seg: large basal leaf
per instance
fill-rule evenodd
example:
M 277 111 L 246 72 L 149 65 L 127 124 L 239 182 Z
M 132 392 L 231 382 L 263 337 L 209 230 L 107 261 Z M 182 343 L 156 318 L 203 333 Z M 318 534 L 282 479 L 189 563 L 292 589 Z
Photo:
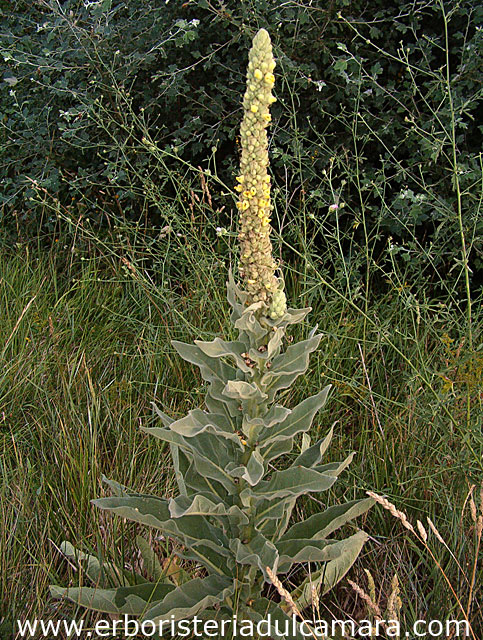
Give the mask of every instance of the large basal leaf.
M 301 467 L 299 468 L 290 468 L 286 470 L 274 472 L 270 480 L 262 482 L 252 489 L 246 489 L 242 492 L 255 498 L 255 500 L 274 500 L 289 497 L 296 497 L 311 492 L 318 492 L 325 491 L 331 487 L 335 481 L 336 477 L 320 473 L 314 470 Z
M 234 592 L 234 585 L 233 580 L 225 576 L 212 575 L 202 579 L 196 578 L 176 588 L 166 595 L 163 601 L 149 609 L 143 616 L 143 620 L 151 620 L 155 622 L 163 620 L 173 620 L 190 619 L 206 608 L 222 602 Z
M 60 545 L 60 549 L 63 554 L 81 568 L 92 582 L 100 587 L 125 586 L 130 586 L 133 582 L 133 576 L 132 572 L 123 571 L 115 565 L 107 561 L 101 561 L 95 556 L 91 554 L 85 553 L 80 550 L 75 548 L 70 542 L 65 541 Z M 139 583 L 148 582 L 140 576 L 136 576 Z
M 294 524 L 286 532 L 280 539 L 283 541 L 300 538 L 311 538 L 322 539 L 326 538 L 335 531 L 355 518 L 365 513 L 373 506 L 374 502 L 373 498 L 367 498 L 360 500 L 356 500 L 340 505 L 333 506 L 320 513 L 316 513 L 305 520 Z
M 104 589 L 87 587 L 65 588 L 54 586 L 50 587 L 51 596 L 61 598 L 67 598 L 77 604 L 86 608 L 108 614 L 121 614 L 142 615 L 147 612 L 153 604 L 161 602 L 175 587 L 166 583 L 155 584 L 145 583 L 138 585 L 113 589 Z
M 301 584 L 291 595 L 301 610 L 310 604 L 313 584 L 321 596 L 331 590 L 345 575 L 349 570 L 357 558 L 362 548 L 368 537 L 365 532 L 360 531 L 340 543 L 344 545 L 341 555 L 337 558 L 325 564 L 321 570 L 314 573 Z
M 127 497 L 111 497 L 94 500 L 93 504 L 102 509 L 109 510 L 121 517 L 159 529 L 166 535 L 173 537 L 185 546 L 196 549 L 197 545 L 204 545 L 214 550 L 220 559 L 229 556 L 228 541 L 222 530 L 208 523 L 206 519 L 200 516 L 188 516 L 175 519 L 171 518 L 167 501 L 154 497 L 125 496 Z M 224 571 L 226 565 L 222 560 L 217 567 L 219 574 Z
M 294 408 L 284 421 L 280 423 L 271 429 L 264 430 L 261 434 L 259 442 L 260 446 L 265 445 L 281 440 L 291 438 L 301 432 L 305 432 L 310 429 L 315 414 L 323 407 L 327 400 L 331 385 L 328 385 L 319 393 L 306 399 Z

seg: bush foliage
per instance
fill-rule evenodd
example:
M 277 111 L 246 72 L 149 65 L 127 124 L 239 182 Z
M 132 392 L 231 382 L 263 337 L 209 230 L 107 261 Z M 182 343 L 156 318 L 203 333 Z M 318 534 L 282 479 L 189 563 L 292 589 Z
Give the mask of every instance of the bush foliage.
M 423 264 L 422 277 L 440 285 L 441 275 L 470 263 L 470 287 L 477 288 L 476 270 L 482 266 L 481 165 L 481 130 L 476 113 L 481 99 L 481 24 L 483 12 L 477 0 L 386 4 L 383 0 L 323 3 L 275 3 L 259 0 L 228 5 L 202 0 L 187 2 L 40 0 L 34 3 L 2 1 L 4 16 L 0 40 L 3 79 L 0 97 L 2 160 L 1 164 L 3 228 L 18 233 L 26 224 L 54 226 L 58 214 L 74 202 L 84 217 L 102 226 L 114 216 L 133 221 L 144 218 L 157 227 L 172 223 L 170 203 L 182 187 L 189 191 L 188 167 L 199 167 L 226 184 L 232 184 L 239 143 L 237 136 L 245 60 L 242 54 L 258 27 L 269 27 L 282 79 L 277 92 L 271 148 L 279 226 L 284 225 L 285 253 L 292 246 L 291 258 L 312 242 L 324 255 L 335 235 L 341 240 L 341 270 L 363 268 L 360 256 L 368 247 L 381 268 L 395 261 L 405 273 Z M 228 190 L 219 189 L 215 204 L 221 210 L 212 226 L 228 226 L 234 201 Z M 288 210 L 293 224 L 283 218 Z

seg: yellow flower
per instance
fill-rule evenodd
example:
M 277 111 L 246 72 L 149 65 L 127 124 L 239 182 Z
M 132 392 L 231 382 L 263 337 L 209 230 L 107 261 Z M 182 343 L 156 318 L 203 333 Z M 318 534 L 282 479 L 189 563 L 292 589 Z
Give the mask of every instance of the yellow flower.
M 237 176 L 236 179 L 239 183 L 243 183 L 244 181 L 244 177 L 242 174 L 241 176 Z
M 234 187 L 234 188 L 236 191 L 241 192 L 243 188 L 243 186 L 239 184 Z
M 270 104 L 275 101 L 270 92 L 275 79 L 273 73 L 275 66 L 269 34 L 262 28 L 255 37 L 250 52 L 247 79 L 247 91 L 243 100 L 244 118 L 241 129 L 241 153 L 240 172 L 245 178 L 241 201 L 238 206 L 241 212 L 240 219 L 240 259 L 239 272 L 244 281 L 247 294 L 247 304 L 261 301 L 269 305 L 279 284 L 275 274 L 277 266 L 273 258 L 270 237 L 270 178 L 267 174 L 268 156 L 267 126 L 271 119 L 269 112 Z

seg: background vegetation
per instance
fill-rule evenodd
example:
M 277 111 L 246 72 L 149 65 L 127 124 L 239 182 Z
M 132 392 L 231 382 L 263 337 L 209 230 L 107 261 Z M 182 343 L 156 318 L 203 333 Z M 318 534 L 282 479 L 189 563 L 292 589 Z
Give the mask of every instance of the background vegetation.
M 47 597 L 46 585 L 80 581 L 55 549 L 60 541 L 138 564 L 133 528 L 93 510 L 88 501 L 103 494 L 102 474 L 142 491 L 168 493 L 174 489 L 166 452 L 138 431 L 154 421 L 150 400 L 174 416 L 200 403 L 201 379 L 174 355 L 169 340 L 213 337 L 229 331 L 224 285 L 229 264 L 236 261 L 236 223 L 232 185 L 238 161 L 238 131 L 247 52 L 251 36 L 261 26 L 272 34 L 278 67 L 270 146 L 275 190 L 275 240 L 292 306 L 312 305 L 311 323 L 318 323 L 327 338 L 290 402 L 312 393 L 328 381 L 334 384 L 332 399 L 317 427 L 321 434 L 337 420 L 334 460 L 353 449 L 358 455 L 332 501 L 362 496 L 366 488 L 385 495 L 414 520 L 430 517 L 447 545 L 430 536 L 431 556 L 388 512 L 372 510 L 363 526 L 373 537 L 350 577 L 368 591 L 364 568 L 372 572 L 381 609 L 390 595 L 392 575 L 399 574 L 402 621 L 462 616 L 458 600 L 477 630 L 482 629 L 482 568 L 477 564 L 479 489 L 482 480 L 483 410 L 482 282 L 483 246 L 481 135 L 482 10 L 476 0 L 398 3 L 349 1 L 272 3 L 261 0 L 226 4 L 201 0 L 188 2 L 0 0 L 1 26 L 0 145 L 1 202 L 0 251 L 0 439 L 1 449 L 0 618 L 7 639 L 15 617 L 79 617 L 82 613 Z M 321 603 L 321 615 L 365 617 L 366 605 L 346 581 Z M 169 541 L 149 538 L 161 556 L 169 555 Z M 313 499 L 303 506 L 308 514 L 321 508 Z M 473 484 L 476 516 L 468 493 Z

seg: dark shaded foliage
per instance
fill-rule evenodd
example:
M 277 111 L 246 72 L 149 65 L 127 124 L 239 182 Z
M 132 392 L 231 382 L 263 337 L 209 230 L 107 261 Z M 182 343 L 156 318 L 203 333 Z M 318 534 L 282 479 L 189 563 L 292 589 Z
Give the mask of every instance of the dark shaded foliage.
M 428 250 L 432 256 L 424 277 L 431 278 L 432 269 L 451 269 L 461 257 L 461 231 L 455 175 L 459 182 L 461 217 L 471 248 L 469 259 L 474 275 L 482 265 L 483 225 L 479 202 L 481 185 L 479 105 L 481 101 L 481 26 L 483 11 L 476 0 L 444 3 L 445 17 L 438 1 L 387 4 L 384 0 L 299 3 L 255 0 L 227 5 L 203 0 L 187 2 L 134 0 L 129 2 L 99 1 L 16 0 L 2 3 L 0 121 L 3 229 L 15 229 L 20 224 L 52 226 L 56 218 L 39 204 L 39 187 L 66 208 L 73 202 L 82 214 L 101 224 L 112 214 L 135 220 L 147 215 L 154 225 L 164 223 L 160 197 L 145 197 L 156 184 L 165 198 L 174 197 L 178 185 L 187 180 L 178 158 L 195 167 L 214 168 L 225 183 L 231 184 L 237 162 L 237 135 L 248 43 L 256 29 L 263 26 L 271 32 L 278 61 L 271 164 L 280 189 L 279 207 L 287 200 L 319 221 L 307 230 L 323 253 L 325 231 L 341 230 L 346 253 L 370 236 L 375 257 L 383 255 L 392 236 L 392 258 L 418 267 Z M 295 224 L 283 230 L 289 244 L 301 243 Z M 327 216 L 327 207 L 340 197 L 348 206 Z M 219 192 L 215 204 L 232 207 L 232 198 Z M 158 146 L 158 156 L 145 144 L 147 135 Z M 446 74 L 447 54 L 449 62 L 449 84 Z M 221 214 L 219 224 L 228 224 Z

